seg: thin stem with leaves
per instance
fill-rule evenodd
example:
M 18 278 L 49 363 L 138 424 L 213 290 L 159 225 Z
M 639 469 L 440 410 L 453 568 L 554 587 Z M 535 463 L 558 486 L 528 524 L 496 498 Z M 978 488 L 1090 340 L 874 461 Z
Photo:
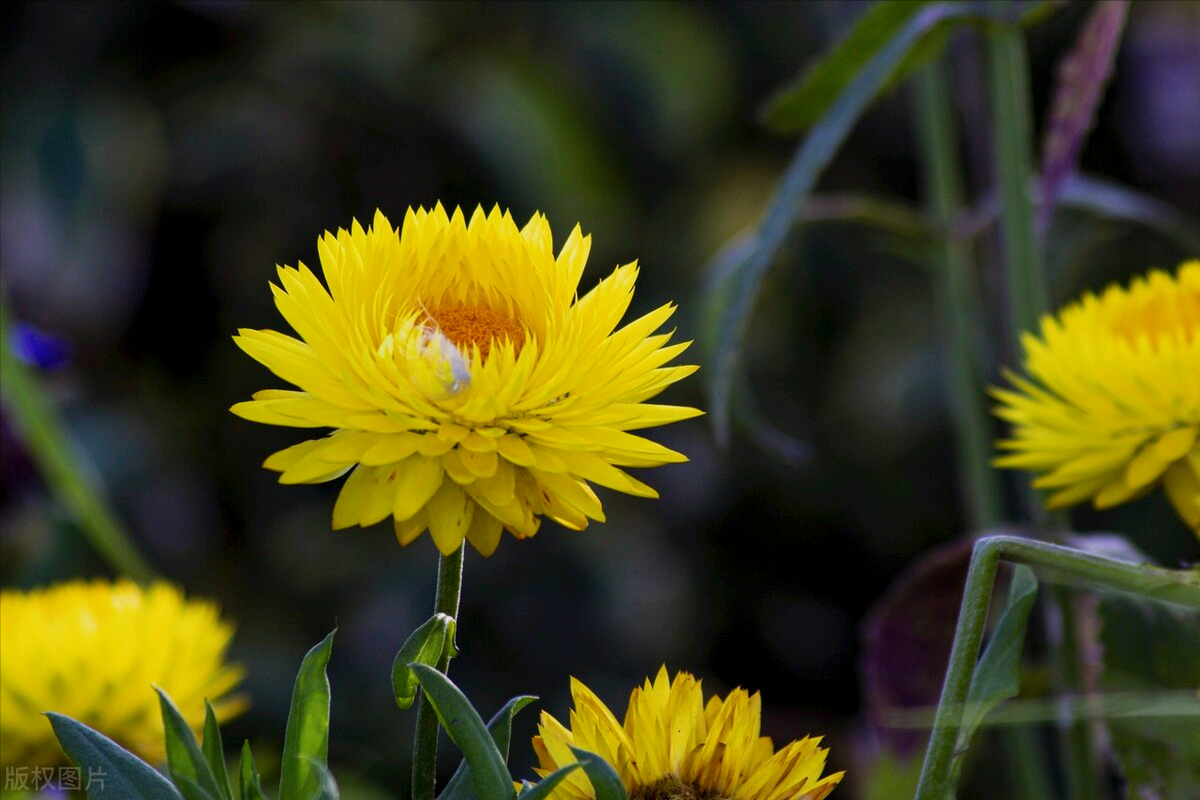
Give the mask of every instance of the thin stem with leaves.
M 416 722 L 411 780 L 411 800 L 432 800 L 435 796 L 437 744 L 439 724 L 436 713 L 423 694 L 418 694 Z M 448 615 L 457 622 L 461 595 L 461 585 L 466 543 L 459 546 L 451 555 L 440 557 L 434 612 Z M 453 651 L 453 645 L 447 645 L 435 666 L 440 673 L 446 674 Z

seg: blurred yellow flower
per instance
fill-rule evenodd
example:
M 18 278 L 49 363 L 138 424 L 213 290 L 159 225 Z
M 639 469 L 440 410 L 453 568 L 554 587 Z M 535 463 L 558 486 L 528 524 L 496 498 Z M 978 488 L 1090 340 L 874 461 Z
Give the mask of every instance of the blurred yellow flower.
M 31 591 L 0 591 L 0 749 L 4 766 L 50 767 L 67 762 L 44 711 L 60 712 L 87 724 L 153 764 L 166 756 L 159 700 L 151 685 L 166 690 L 194 730 L 202 731 L 205 714 L 204 701 L 208 699 L 221 722 L 243 711 L 246 699 L 228 695 L 243 677 L 242 669 L 225 663 L 225 655 L 234 627 L 221 620 L 214 603 L 186 599 L 176 587 L 160 582 L 145 589 L 130 581 L 74 581 Z
M 1099 296 L 1088 293 L 1055 316 L 1043 317 L 1041 337 L 1026 332 L 1022 338 L 1028 377 L 1006 374 L 1017 390 L 993 389 L 991 394 L 1001 402 L 995 413 L 1013 424 L 1013 438 L 999 442 L 999 447 L 1011 452 L 996 459 L 996 465 L 1041 473 L 1033 487 L 1052 491 L 1046 502 L 1050 508 L 1066 507 L 1090 499 L 1097 508 L 1107 508 L 1141 496 L 1162 484 L 1171 503 L 1188 526 L 1200 537 L 1200 260 L 1182 263 L 1175 277 L 1159 269 L 1133 281 L 1128 289 L 1113 284 Z
M 664 366 L 690 343 L 667 344 L 671 334 L 655 334 L 675 310 L 669 303 L 616 330 L 632 299 L 637 263 L 621 266 L 581 298 L 576 292 L 591 243 L 576 226 L 555 258 L 547 219 L 537 214 L 520 230 L 508 213 L 475 211 L 468 224 L 459 208 L 449 217 L 440 204 L 431 211 L 409 209 L 398 232 L 379 211 L 367 231 L 357 223 L 317 241 L 326 286 L 304 265 L 279 268 L 280 287 L 272 285 L 277 307 L 300 339 L 269 330 L 239 330 L 237 345 L 300 391 L 266 390 L 230 410 L 249 420 L 286 426 L 335 429 L 331 435 L 298 444 L 270 456 L 263 466 L 281 472 L 281 483 L 323 483 L 350 472 L 333 510 L 333 527 L 368 526 L 392 516 L 398 541 L 405 546 L 427 530 L 441 553 L 448 556 L 466 540 L 485 556 L 494 552 L 504 528 L 520 539 L 536 534 L 543 514 L 576 531 L 605 516 L 589 482 L 638 496 L 655 497 L 657 492 L 619 469 L 685 461 L 685 456 L 628 431 L 696 417 L 698 410 L 643 402 L 695 370 L 692 366 Z
M 760 736 L 761 697 L 736 688 L 723 700 L 714 695 L 705 705 L 700 681 L 682 671 L 671 681 L 664 666 L 653 681 L 633 690 L 623 725 L 587 687 L 577 680 L 570 682 L 574 704 L 570 730 L 543 711 L 533 745 L 541 766 L 536 773 L 542 777 L 563 766 L 579 761 L 570 750 L 571 745 L 597 754 L 616 769 L 632 800 L 820 800 L 828 795 L 843 778 L 843 771 L 822 777 L 828 749 L 819 747 L 821 738 L 806 737 L 775 751 L 771 738 Z M 551 792 L 551 800 L 595 800 L 594 790 L 583 772 L 573 771 Z

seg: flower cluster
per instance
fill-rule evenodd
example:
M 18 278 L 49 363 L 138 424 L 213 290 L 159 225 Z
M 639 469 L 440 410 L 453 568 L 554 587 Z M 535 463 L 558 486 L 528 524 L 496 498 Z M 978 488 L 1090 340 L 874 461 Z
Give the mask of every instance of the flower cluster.
M 194 731 L 202 729 L 207 698 L 220 720 L 228 719 L 245 709 L 245 698 L 230 694 L 242 679 L 242 669 L 225 662 L 234 627 L 220 618 L 217 607 L 210 602 L 186 599 L 176 587 L 161 582 L 144 588 L 130 581 L 74 581 L 28 592 L 12 590 L 0 591 L 0 708 L 0 748 L 4 765 L 55 766 L 64 760 L 44 711 L 55 711 L 86 722 L 146 759 L 157 763 L 165 757 L 159 702 L 151 686 L 158 686 L 171 696 Z
M 231 411 L 252 421 L 296 427 L 334 429 L 331 435 L 302 442 L 269 457 L 263 466 L 281 472 L 282 483 L 319 483 L 350 473 L 333 508 L 333 527 L 370 526 L 391 516 L 399 543 L 408 544 L 428 530 L 441 554 L 451 554 L 466 540 L 485 556 L 496 550 L 503 529 L 520 539 L 534 535 L 544 515 L 576 531 L 605 516 L 590 483 L 647 498 L 657 492 L 622 469 L 685 461 L 683 455 L 629 431 L 698 416 L 697 409 L 644 402 L 695 370 L 693 366 L 667 366 L 689 343 L 667 344 L 671 335 L 655 333 L 674 312 L 668 303 L 617 329 L 630 303 L 637 274 L 636 262 L 620 267 L 581 298 L 576 294 L 591 243 L 577 225 L 555 257 L 547 219 L 537 214 L 520 230 L 508 213 L 475 211 L 468 222 L 458 208 L 449 216 L 439 204 L 431 211 L 409 209 L 399 232 L 378 212 L 371 227 L 328 233 L 317 243 L 325 285 L 304 265 L 279 268 L 280 286 L 272 286 L 278 309 L 300 338 L 268 330 L 239 330 L 237 345 L 299 390 L 264 390 Z
M 572 746 L 596 753 L 615 768 L 632 800 L 699 800 L 707 797 L 731 800 L 822 800 L 836 787 L 845 773 L 839 772 L 822 777 L 828 750 L 819 746 L 821 739 L 806 737 L 776 751 L 770 738 L 760 735 L 761 697 L 736 688 L 723 699 L 713 695 L 705 704 L 700 681 L 683 671 L 670 681 L 665 665 L 653 680 L 633 690 L 622 726 L 611 712 L 582 682 L 572 679 L 571 687 L 574 704 L 568 729 L 544 711 L 533 743 L 541 765 L 538 774 L 544 777 L 559 768 L 577 761 Z M 588 779 L 578 771 L 567 776 L 553 791 L 552 800 L 595 800 L 596 794 Z
M 999 443 L 1008 453 L 996 459 L 997 466 L 1026 469 L 1040 474 L 1033 486 L 1051 491 L 1046 503 L 1052 508 L 1067 507 L 1089 499 L 1098 508 L 1106 508 L 1138 498 L 1160 485 L 1184 522 L 1200 537 L 1200 260 L 1183 263 L 1175 276 L 1156 269 L 1126 288 L 1114 284 L 1099 295 L 1090 294 L 1041 321 L 1041 337 L 1028 332 L 1023 338 L 1026 377 L 1008 374 L 1015 389 L 993 389 L 1000 404 L 996 413 L 1014 425 L 1012 438 Z

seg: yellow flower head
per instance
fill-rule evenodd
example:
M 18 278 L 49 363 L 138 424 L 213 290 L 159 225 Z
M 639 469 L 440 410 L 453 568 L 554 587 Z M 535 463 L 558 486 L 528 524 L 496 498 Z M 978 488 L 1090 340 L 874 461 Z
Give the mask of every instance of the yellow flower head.
M 775 752 L 771 738 L 760 736 L 761 695 L 736 688 L 723 700 L 715 696 L 704 702 L 700 681 L 682 671 L 671 681 L 664 665 L 653 682 L 633 690 L 623 725 L 587 687 L 573 678 L 571 684 L 574 707 L 570 716 L 570 730 L 543 711 L 533 745 L 541 766 L 536 773 L 542 777 L 559 768 L 577 761 L 570 746 L 594 752 L 615 768 L 632 800 L 822 800 L 843 779 L 843 771 L 821 778 L 828 750 L 819 746 L 821 738 L 804 737 Z M 553 791 L 550 800 L 594 800 L 595 794 L 586 776 L 578 770 L 569 774 Z
M 581 298 L 576 294 L 591 242 L 576 226 L 555 258 L 548 221 L 537 214 L 520 230 L 508 213 L 475 211 L 468 224 L 459 208 L 449 217 L 440 204 L 431 211 L 409 209 L 399 232 L 377 211 L 372 228 L 326 233 L 317 243 L 326 286 L 304 265 L 279 268 L 280 287 L 272 285 L 277 307 L 300 339 L 273 331 L 239 330 L 238 346 L 300 391 L 265 390 L 230 410 L 249 420 L 286 426 L 335 429 L 331 435 L 298 444 L 270 456 L 263 466 L 282 472 L 281 483 L 323 483 L 351 471 L 333 509 L 333 527 L 368 526 L 392 516 L 397 538 L 405 546 L 428 529 L 440 553 L 450 554 L 466 539 L 483 555 L 492 554 L 505 528 L 519 539 L 536 534 L 543 514 L 576 531 L 605 516 L 589 482 L 638 496 L 655 497 L 657 492 L 619 469 L 685 461 L 685 456 L 628 432 L 699 415 L 695 409 L 643 402 L 695 370 L 692 366 L 664 366 L 690 343 L 667 345 L 670 334 L 655 334 L 675 309 L 668 303 L 617 330 L 632 298 L 637 263 L 621 266 Z
M 207 698 L 221 721 L 240 713 L 246 705 L 244 698 L 228 696 L 241 679 L 244 671 L 223 661 L 233 630 L 211 602 L 187 600 L 176 587 L 160 582 L 145 589 L 128 580 L 74 581 L 28 592 L 5 590 L 0 593 L 0 749 L 4 766 L 50 767 L 66 762 L 44 712 L 52 711 L 68 715 L 94 728 L 150 762 L 161 762 L 165 754 L 159 701 L 152 684 L 167 692 L 195 731 L 202 730 Z
M 1001 402 L 995 413 L 1014 424 L 1013 438 L 999 442 L 999 447 L 1012 452 L 996 459 L 997 466 L 1027 469 L 1041 474 L 1032 485 L 1052 491 L 1046 503 L 1052 508 L 1066 507 L 1090 498 L 1097 508 L 1107 508 L 1143 495 L 1161 483 L 1178 514 L 1200 537 L 1200 260 L 1183 263 L 1174 277 L 1158 269 L 1133 281 L 1128 289 L 1113 284 L 1099 296 L 1088 294 L 1053 317 L 1043 317 L 1041 338 L 1026 332 L 1022 339 L 1029 378 L 1007 375 L 1017 390 L 993 389 L 992 394 Z

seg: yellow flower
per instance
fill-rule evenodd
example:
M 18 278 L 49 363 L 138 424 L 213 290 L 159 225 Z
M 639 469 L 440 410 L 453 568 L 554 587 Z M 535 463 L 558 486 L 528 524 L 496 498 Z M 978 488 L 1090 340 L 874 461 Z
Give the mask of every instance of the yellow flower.
M 664 665 L 653 682 L 633 690 L 623 726 L 597 697 L 577 679 L 571 682 L 574 703 L 569 730 L 544 711 L 533 744 L 541 765 L 536 774 L 543 777 L 556 769 L 577 761 L 569 746 L 594 752 L 615 768 L 632 800 L 822 800 L 841 782 L 843 771 L 821 778 L 828 750 L 820 747 L 820 737 L 795 740 L 776 752 L 770 737 L 760 737 L 761 696 L 736 688 L 723 700 L 714 696 L 705 705 L 699 680 L 682 671 L 671 682 Z M 551 793 L 551 800 L 594 800 L 595 794 L 588 779 L 579 770 L 569 774 Z
M 370 526 L 392 516 L 398 541 L 405 546 L 428 529 L 441 554 L 452 554 L 466 538 L 483 555 L 492 554 L 505 528 L 519 539 L 536 534 L 543 514 L 576 531 L 605 516 L 590 483 L 643 497 L 657 497 L 656 491 L 619 469 L 685 461 L 685 456 L 628 432 L 699 415 L 696 409 L 643 402 L 695 370 L 692 366 L 664 366 L 690 343 L 667 345 L 670 334 L 654 335 L 675 310 L 669 303 L 616 330 L 631 301 L 637 264 L 622 265 L 581 298 L 576 291 L 591 243 L 576 226 L 555 258 L 546 217 L 537 214 L 520 230 L 508 213 L 475 211 L 468 224 L 459 208 L 449 218 L 440 204 L 431 211 L 409 209 L 398 233 L 379 211 L 368 231 L 357 224 L 317 241 L 326 286 L 304 265 L 279 268 L 280 287 L 272 285 L 277 307 L 300 339 L 273 331 L 239 330 L 238 346 L 301 391 L 266 390 L 230 409 L 244 418 L 269 424 L 334 429 L 331 435 L 298 444 L 270 456 L 263 466 L 281 472 L 281 483 L 319 483 L 350 473 L 333 508 L 333 527 Z
M 993 389 L 992 394 L 1001 402 L 995 413 L 1014 424 L 1013 437 L 998 444 L 1010 453 L 996 459 L 996 465 L 1041 472 L 1033 486 L 1052 491 L 1046 505 L 1060 509 L 1090 498 L 1096 508 L 1107 508 L 1141 496 L 1161 483 L 1178 514 L 1200 537 L 1200 260 L 1181 264 L 1175 277 L 1158 269 L 1133 281 L 1128 289 L 1113 284 L 1098 297 L 1090 293 L 1055 316 L 1043 317 L 1041 338 L 1028 333 L 1022 337 L 1028 378 L 1007 374 L 1016 390 Z
M 243 711 L 245 698 L 228 696 L 241 679 L 244 671 L 223 661 L 234 629 L 219 618 L 217 607 L 208 601 L 186 600 L 177 587 L 159 582 L 145 589 L 130 581 L 76 581 L 26 592 L 8 589 L 0 592 L 0 751 L 4 766 L 52 766 L 66 762 L 44 711 L 66 714 L 94 728 L 150 762 L 161 762 L 165 754 L 159 701 L 152 684 L 167 692 L 195 731 L 202 730 L 205 715 L 204 702 L 208 698 L 221 722 Z

